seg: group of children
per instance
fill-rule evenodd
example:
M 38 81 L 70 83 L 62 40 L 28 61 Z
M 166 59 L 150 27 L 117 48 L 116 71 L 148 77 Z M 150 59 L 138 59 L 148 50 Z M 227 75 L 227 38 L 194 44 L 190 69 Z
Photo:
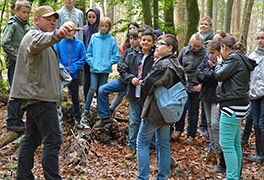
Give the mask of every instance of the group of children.
M 199 23 L 199 32 L 192 35 L 188 46 L 182 48 L 177 58 L 178 43 L 176 37 L 170 34 L 163 35 L 160 30 L 153 31 L 150 27 L 144 26 L 140 28 L 137 23 L 129 23 L 127 38 L 120 53 L 116 42 L 110 31 L 112 27 L 112 21 L 107 17 L 100 19 L 100 11 L 96 8 L 89 9 L 86 14 L 88 24 L 83 26 L 83 12 L 74 7 L 73 1 L 65 0 L 65 6 L 58 11 L 59 17 L 57 21 L 57 27 L 62 26 L 65 22 L 70 21 L 77 27 L 79 31 L 74 30 L 54 47 L 58 55 L 60 63 L 73 79 L 68 86 L 72 101 L 75 124 L 78 129 L 90 128 L 91 104 L 95 93 L 97 93 L 97 108 L 100 119 L 93 128 L 102 128 L 108 124 L 113 123 L 112 114 L 125 95 L 129 102 L 129 115 L 128 140 L 129 152 L 125 157 L 129 159 L 137 155 L 138 165 L 138 179 L 147 179 L 149 175 L 149 150 L 152 137 L 156 137 L 157 149 L 157 159 L 159 167 L 157 178 L 168 179 L 171 161 L 170 144 L 170 138 L 177 141 L 184 129 L 185 114 L 188 110 L 187 144 L 193 144 L 197 129 L 200 100 L 206 116 L 209 139 L 209 153 L 214 153 L 218 157 L 219 163 L 212 172 L 226 172 L 227 179 L 239 179 L 242 166 L 242 153 L 240 133 L 241 125 L 241 119 L 246 115 L 248 108 L 248 91 L 250 92 L 251 108 L 253 115 L 256 139 L 256 155 L 249 160 L 261 163 L 264 159 L 264 124 L 262 107 L 264 95 L 261 88 L 263 84 L 262 66 L 263 64 L 264 30 L 260 30 L 257 35 L 258 48 L 248 58 L 244 53 L 240 44 L 234 36 L 220 34 L 212 35 L 212 22 L 209 17 L 203 18 Z M 27 20 L 31 7 L 29 2 L 25 0 L 17 0 L 14 11 L 15 15 L 11 17 L 5 26 L 2 43 L 5 55 L 8 72 L 8 79 L 11 87 L 19 45 L 23 37 L 30 28 Z M 185 112 L 180 121 L 175 124 L 176 132 L 171 132 L 171 125 L 165 122 L 157 106 L 154 94 L 155 88 L 161 86 L 169 87 L 180 81 L 184 81 L 189 98 L 185 108 Z M 8 105 L 7 129 L 11 131 L 25 131 L 25 126 L 22 118 L 23 113 L 18 102 L 9 98 Z M 83 113 L 81 114 L 79 99 L 79 71 L 82 67 L 84 71 L 84 89 L 85 103 Z M 109 75 L 112 71 L 112 65 L 118 63 L 117 69 L 120 75 L 118 79 L 108 82 Z M 110 106 L 108 95 L 114 92 L 119 92 Z M 177 64 L 176 68 L 171 64 L 171 60 Z

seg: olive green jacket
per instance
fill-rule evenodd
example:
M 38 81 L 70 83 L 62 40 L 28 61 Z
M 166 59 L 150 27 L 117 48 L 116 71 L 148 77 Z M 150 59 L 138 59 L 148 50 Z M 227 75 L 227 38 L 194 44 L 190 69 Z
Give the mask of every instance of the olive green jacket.
M 19 46 L 23 37 L 30 29 L 29 25 L 27 21 L 23 21 L 19 18 L 16 16 L 12 16 L 8 21 L 4 28 L 3 32 L 2 43 L 2 47 L 4 51 L 4 54 L 6 62 L 6 67 L 14 66 L 16 62 Z
M 59 67 L 58 58 L 56 53 L 53 47 L 53 45 L 60 41 L 62 38 L 59 37 L 56 30 L 53 32 L 44 32 L 34 27 L 23 38 L 19 49 L 17 62 L 16 64 L 13 83 L 13 88 L 12 86 L 10 97 L 16 99 L 31 101 L 35 100 L 39 101 L 54 102 L 58 102 L 60 99 L 60 86 Z

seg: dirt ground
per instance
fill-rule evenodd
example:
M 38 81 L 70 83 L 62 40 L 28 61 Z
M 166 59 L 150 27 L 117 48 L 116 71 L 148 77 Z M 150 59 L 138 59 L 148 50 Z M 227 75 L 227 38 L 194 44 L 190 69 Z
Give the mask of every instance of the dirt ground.
M 118 121 L 114 127 L 120 129 L 120 135 L 114 140 L 108 137 L 108 131 L 99 133 L 104 134 L 107 142 L 89 138 L 91 133 L 85 130 L 83 131 L 78 131 L 73 128 L 73 126 L 69 125 L 63 129 L 63 144 L 61 148 L 60 159 L 60 168 L 63 179 L 89 179 L 93 180 L 104 179 L 119 179 L 121 180 L 136 179 L 137 171 L 137 163 L 136 159 L 128 160 L 124 157 L 128 151 L 125 138 L 127 138 L 128 114 L 128 104 L 125 100 L 116 112 L 116 118 L 125 121 Z M 206 138 L 201 138 L 198 133 L 196 139 L 196 143 L 191 146 L 183 145 L 182 141 L 186 138 L 185 134 L 181 137 L 180 142 L 171 142 L 171 147 L 172 155 L 178 163 L 177 167 L 171 170 L 171 174 L 169 179 L 177 180 L 212 179 L 224 179 L 225 175 L 223 174 L 210 174 L 209 171 L 215 163 L 215 161 L 205 162 L 205 155 L 207 148 Z M 0 149 L 0 179 L 14 179 L 16 175 L 18 142 L 13 142 Z M 249 180 L 256 179 L 264 179 L 264 169 L 263 165 L 248 162 L 244 159 L 250 155 L 254 154 L 254 136 L 252 133 L 248 147 L 244 147 L 243 156 L 243 170 L 242 177 Z M 34 174 L 37 179 L 44 179 L 41 166 L 41 147 L 39 147 L 35 155 L 35 159 Z M 3 138 L 8 133 L 5 129 L 6 105 L 0 104 L 0 138 Z M 151 174 L 150 179 L 154 179 L 157 172 L 156 169 L 155 150 L 151 149 Z

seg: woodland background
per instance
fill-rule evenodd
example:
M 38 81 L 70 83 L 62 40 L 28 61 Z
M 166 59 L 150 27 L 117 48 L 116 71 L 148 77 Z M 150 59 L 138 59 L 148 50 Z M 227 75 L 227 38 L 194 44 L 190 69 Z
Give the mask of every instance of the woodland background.
M 141 25 L 146 24 L 156 29 L 160 29 L 165 32 L 176 34 L 180 43 L 180 48 L 187 44 L 191 34 L 197 31 L 197 25 L 200 17 L 209 16 L 213 18 L 213 28 L 214 32 L 220 32 L 222 31 L 236 35 L 247 48 L 248 53 L 252 52 L 255 47 L 255 34 L 264 24 L 264 0 L 171 0 L 76 0 L 76 7 L 85 12 L 91 7 L 98 7 L 101 11 L 101 16 L 108 16 L 113 20 L 114 24 L 112 32 L 115 36 L 119 45 L 122 44 L 127 33 L 127 24 L 132 21 L 136 21 Z M 60 160 L 61 172 L 64 179 L 135 179 L 137 172 L 137 166 L 136 159 L 130 160 L 123 158 L 128 151 L 127 146 L 127 121 L 129 114 L 128 103 L 124 100 L 117 110 L 115 117 L 116 121 L 112 126 L 108 127 L 102 132 L 98 132 L 76 131 L 71 124 L 63 127 L 63 144 L 61 149 Z M 170 179 L 193 179 L 224 179 L 225 174 L 210 174 L 209 170 L 217 163 L 213 160 L 205 161 L 205 153 L 207 149 L 207 139 L 199 137 L 199 133 L 194 146 L 187 146 L 182 143 L 186 136 L 182 136 L 179 142 L 171 142 L 172 156 L 177 160 L 178 164 L 176 168 L 172 169 Z M 3 140 L 11 137 L 15 139 L 21 135 L 7 132 L 5 128 L 6 106 L 6 101 L 8 97 L 8 84 L 6 80 L 5 61 L 4 61 L 2 48 L 0 46 L 0 56 L 1 60 L 0 69 L 0 179 L 14 179 L 17 165 L 17 151 L 20 138 L 14 142 L 10 141 L 3 144 Z M 247 162 L 244 157 L 243 164 L 243 170 L 242 177 L 249 180 L 256 179 L 264 179 L 264 170 L 263 165 Z M 11 5 L 16 0 L 0 0 L 0 41 L 1 43 L 2 32 L 5 24 L 11 15 Z M 57 10 L 63 6 L 63 0 L 28 0 L 32 2 L 33 8 L 42 5 L 50 5 Z M 37 179 L 43 179 L 41 164 L 41 147 L 36 151 L 34 173 Z M 243 147 L 243 156 L 246 157 L 254 154 L 254 133 L 253 133 L 247 146 Z M 154 179 L 156 172 L 155 151 L 151 150 L 151 174 L 150 179 Z M 66 97 L 65 102 L 67 105 L 65 116 L 71 119 L 71 114 L 68 112 L 69 102 Z M 33 25 L 33 17 L 30 15 L 29 23 Z M 118 76 L 112 75 L 112 79 Z M 112 99 L 113 95 L 109 97 Z

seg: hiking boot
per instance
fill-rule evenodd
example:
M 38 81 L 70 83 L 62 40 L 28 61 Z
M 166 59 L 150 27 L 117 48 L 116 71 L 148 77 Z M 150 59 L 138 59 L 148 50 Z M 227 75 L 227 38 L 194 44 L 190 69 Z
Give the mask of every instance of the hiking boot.
M 181 135 L 181 132 L 179 131 L 174 131 L 171 135 L 171 140 L 174 141 L 178 141 Z
M 195 142 L 194 138 L 190 136 L 184 141 L 184 144 L 191 145 L 193 145 Z
M 264 156 L 256 155 L 254 156 L 248 157 L 247 160 L 251 162 L 254 162 L 259 163 L 264 162 Z
M 206 136 L 208 136 L 208 134 L 207 130 L 203 127 L 201 127 L 200 130 L 200 135 L 201 137 Z
M 126 156 L 125 154 L 125 159 L 133 159 L 134 158 L 136 154 L 136 150 L 129 150 L 129 152 Z
M 22 132 L 26 130 L 26 126 L 24 121 L 22 120 L 18 120 L 20 121 L 9 123 L 7 121 L 7 123 L 6 127 L 8 131 L 17 132 Z
M 212 169 L 208 171 L 211 173 L 223 173 L 227 170 L 226 169 L 219 165 L 216 166 Z
M 93 128 L 94 129 L 100 129 L 104 127 L 105 125 L 113 123 L 113 120 L 110 118 L 104 118 L 106 119 L 102 119 L 96 122 Z
M 90 114 L 89 110 L 84 110 L 84 112 L 82 114 L 81 118 L 81 122 L 85 124 L 89 123 L 91 117 Z

